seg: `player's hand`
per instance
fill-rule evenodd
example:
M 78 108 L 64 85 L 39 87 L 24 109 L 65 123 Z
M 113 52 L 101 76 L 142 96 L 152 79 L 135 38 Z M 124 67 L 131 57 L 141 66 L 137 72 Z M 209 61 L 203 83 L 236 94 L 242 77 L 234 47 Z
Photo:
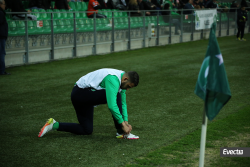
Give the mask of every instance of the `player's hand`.
M 122 126 L 122 130 L 123 130 L 125 134 L 129 134 L 130 133 L 130 129 L 123 121 Z
M 124 121 L 125 123 L 130 129 L 129 134 L 132 130 L 132 126 L 130 124 L 129 125 L 127 121 Z

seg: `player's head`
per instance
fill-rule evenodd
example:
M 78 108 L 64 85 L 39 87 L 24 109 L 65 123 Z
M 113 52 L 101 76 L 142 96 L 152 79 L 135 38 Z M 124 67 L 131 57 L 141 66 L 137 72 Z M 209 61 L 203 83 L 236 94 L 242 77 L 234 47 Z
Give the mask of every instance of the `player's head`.
M 120 88 L 123 89 L 129 90 L 129 89 L 137 86 L 139 82 L 139 76 L 137 72 L 133 71 L 131 71 L 124 73 L 124 74 L 121 80 L 121 84 Z

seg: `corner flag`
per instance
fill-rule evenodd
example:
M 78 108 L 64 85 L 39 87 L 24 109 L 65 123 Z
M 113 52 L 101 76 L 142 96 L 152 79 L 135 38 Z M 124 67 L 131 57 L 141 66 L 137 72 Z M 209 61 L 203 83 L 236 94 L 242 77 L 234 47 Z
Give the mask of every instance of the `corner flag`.
M 209 120 L 213 120 L 219 112 L 224 105 L 228 102 L 231 97 L 231 93 L 224 65 L 223 57 L 222 57 L 215 33 L 216 31 L 216 23 L 213 23 L 210 32 L 209 40 L 209 44 L 207 50 L 206 55 L 204 59 L 199 73 L 198 78 L 195 89 L 195 94 L 205 101 L 205 107 L 204 109 Z

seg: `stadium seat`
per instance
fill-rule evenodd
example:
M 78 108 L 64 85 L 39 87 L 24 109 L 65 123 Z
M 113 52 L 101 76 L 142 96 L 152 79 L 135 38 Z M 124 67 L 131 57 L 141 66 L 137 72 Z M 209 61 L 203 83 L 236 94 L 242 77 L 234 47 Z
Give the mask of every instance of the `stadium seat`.
M 119 23 L 121 23 L 121 19 L 119 18 L 114 18 L 114 28 L 115 30 L 119 30 L 123 29 L 122 25 Z
M 106 10 L 103 12 L 105 12 L 107 17 L 110 18 L 112 18 L 112 14 L 111 10 Z
M 20 21 L 16 21 L 16 23 L 17 31 L 16 31 L 18 36 L 22 36 L 25 35 L 25 25 L 24 21 L 18 20 Z
M 128 17 L 128 16 L 127 12 L 122 12 L 123 17 Z
M 113 9 L 114 17 L 119 17 L 119 12 L 118 12 L 114 10 Z
M 122 28 L 124 29 L 128 29 L 128 18 L 124 17 L 119 19 L 121 19 Z
M 87 7 L 85 3 L 83 2 L 75 2 L 76 10 L 79 11 L 86 11 L 87 9 Z
M 40 19 L 43 20 L 49 20 L 50 18 L 51 17 L 47 17 L 49 16 L 45 13 L 40 13 Z M 47 12 L 43 9 L 39 9 L 41 10 L 37 10 L 40 12 Z
M 97 18 L 96 21 L 96 31 L 103 31 L 103 28 L 101 18 Z
M 153 22 L 156 27 L 157 23 L 157 16 L 148 16 L 150 19 L 152 24 Z
M 60 29 L 60 25 L 59 27 L 56 20 L 53 20 L 53 29 L 55 34 L 62 33 L 64 32 Z M 48 22 L 48 23 L 51 28 L 51 21 Z
M 42 20 L 42 16 L 41 13 L 37 13 L 39 12 L 38 9 L 32 9 L 32 13 L 31 14 L 36 16 L 37 18 L 37 20 Z
M 101 20 L 103 28 L 104 31 L 108 31 L 112 29 L 112 27 L 110 23 L 110 19 L 106 18 L 105 18 L 101 19 Z
M 61 17 L 59 18 L 63 19 L 67 19 L 68 17 L 68 12 L 67 14 L 68 10 L 62 9 L 60 10 L 61 14 L 60 12 Z
M 37 35 L 41 33 L 37 30 L 37 26 L 36 21 L 30 21 L 26 22 L 28 23 L 28 34 L 31 35 Z
M 57 28 L 59 28 L 61 33 L 67 33 L 68 31 L 66 27 L 65 28 L 65 24 L 64 20 L 58 19 L 60 20 L 56 20 Z
M 82 11 L 86 11 L 88 8 L 89 7 L 85 4 L 87 3 L 81 2 L 82 7 Z
M 68 3 L 70 7 L 73 11 L 77 11 L 75 4 L 75 2 L 70 2 Z
M 45 11 L 49 13 L 47 13 L 47 18 L 50 19 L 51 19 L 51 12 L 53 12 L 53 10 L 49 9 L 48 9 Z M 54 13 L 53 16 L 53 20 L 55 16 L 55 15 Z
M 86 15 L 85 13 L 76 12 L 75 15 L 77 19 L 82 18 L 83 18 L 83 14 Z
M 141 23 L 139 23 L 138 17 L 131 17 L 130 20 L 130 25 L 131 29 L 135 28 L 139 28 L 141 25 Z
M 85 18 L 83 19 L 85 27 L 84 32 L 93 32 L 93 19 Z
M 79 32 L 84 32 L 85 30 L 84 20 L 80 19 L 76 19 L 76 31 Z
M 49 20 L 43 20 L 43 23 L 42 34 L 50 34 L 51 32 L 51 26 L 49 25 L 51 25 Z
M 88 6 L 89 2 L 84 2 L 82 3 L 86 3 L 85 4 L 87 7 L 88 9 Z
M 64 20 L 64 24 L 67 31 L 67 33 L 73 33 L 74 31 L 74 20 Z
M 59 9 L 54 9 L 53 13 L 54 12 L 57 12 L 53 14 L 53 19 L 61 19 L 61 14 Z
M 8 35 L 11 36 L 17 36 L 17 29 L 16 22 L 14 21 L 9 21 L 8 19 L 7 23 L 8 21 Z
M 74 19 L 74 12 L 71 12 L 73 11 L 67 13 L 67 19 Z M 77 12 L 75 12 L 75 13 L 79 13 Z

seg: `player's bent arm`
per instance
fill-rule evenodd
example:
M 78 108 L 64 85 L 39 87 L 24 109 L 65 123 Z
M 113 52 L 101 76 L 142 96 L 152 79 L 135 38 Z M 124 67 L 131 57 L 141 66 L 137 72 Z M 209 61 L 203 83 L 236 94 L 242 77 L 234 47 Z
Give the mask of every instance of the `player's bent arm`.
M 127 107 L 126 100 L 126 90 L 122 90 L 121 93 L 122 107 L 122 113 L 124 121 L 128 121 Z
M 121 114 L 120 113 L 119 109 L 117 105 L 117 95 L 120 85 L 119 81 L 117 77 L 112 75 L 108 75 L 105 79 L 106 96 L 108 107 L 110 110 L 115 119 L 117 120 L 120 125 L 124 120 Z

